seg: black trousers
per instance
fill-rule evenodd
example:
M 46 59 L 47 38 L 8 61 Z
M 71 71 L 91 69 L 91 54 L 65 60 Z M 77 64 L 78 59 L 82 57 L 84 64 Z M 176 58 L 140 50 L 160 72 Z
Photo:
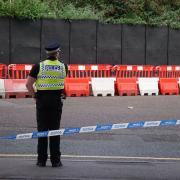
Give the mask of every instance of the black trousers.
M 62 111 L 63 104 L 60 98 L 60 95 L 51 91 L 50 93 L 37 93 L 36 102 L 36 109 L 37 123 L 37 127 L 38 131 L 56 130 L 60 128 L 60 122 Z M 56 163 L 60 161 L 61 152 L 60 151 L 60 136 L 51 136 L 53 137 L 49 137 L 49 141 L 50 157 L 52 163 Z M 43 137 L 45 138 L 39 138 L 38 141 L 37 151 L 38 155 L 38 161 L 41 162 L 46 162 L 46 161 L 48 157 L 48 137 Z

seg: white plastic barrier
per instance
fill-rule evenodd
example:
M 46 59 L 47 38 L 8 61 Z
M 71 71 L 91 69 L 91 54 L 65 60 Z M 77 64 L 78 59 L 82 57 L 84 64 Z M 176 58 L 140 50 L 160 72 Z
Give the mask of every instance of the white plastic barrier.
M 5 98 L 5 90 L 4 79 L 0 79 L 0 98 Z
M 16 92 L 14 93 L 19 92 L 28 92 L 27 88 L 26 87 L 26 81 L 28 80 L 24 79 L 6 79 L 5 82 L 5 88 L 6 92 Z
M 140 94 L 141 96 L 148 95 L 157 95 L 159 94 L 159 90 L 158 85 L 159 78 L 138 78 L 138 82 Z
M 114 83 L 116 79 L 114 78 L 92 78 L 91 80 L 92 92 L 94 96 L 114 96 L 115 92 L 114 85 Z
M 5 98 L 22 98 L 31 97 L 31 96 L 26 87 L 26 85 L 25 85 L 27 80 L 25 79 L 6 79 L 4 83 L 5 87 Z

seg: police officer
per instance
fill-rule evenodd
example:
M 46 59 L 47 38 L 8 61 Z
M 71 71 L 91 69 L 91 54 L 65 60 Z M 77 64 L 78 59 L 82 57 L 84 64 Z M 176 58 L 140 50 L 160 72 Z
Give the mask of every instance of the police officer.
M 45 47 L 46 52 L 48 56 L 47 59 L 33 66 L 27 79 L 26 87 L 31 94 L 36 100 L 36 109 L 37 127 L 38 131 L 56 130 L 60 128 L 60 122 L 62 111 L 63 104 L 61 98 L 64 92 L 64 80 L 67 71 L 67 67 L 63 63 L 58 60 L 60 56 L 60 47 L 58 43 L 54 43 Z M 49 138 L 50 158 L 53 167 L 57 167 L 62 166 L 61 160 L 60 143 L 60 136 L 53 136 Z M 37 166 L 44 167 L 46 166 L 46 162 L 48 158 L 48 137 L 38 138 L 37 154 L 38 152 Z M 33 86 L 34 82 L 37 92 L 35 93 Z

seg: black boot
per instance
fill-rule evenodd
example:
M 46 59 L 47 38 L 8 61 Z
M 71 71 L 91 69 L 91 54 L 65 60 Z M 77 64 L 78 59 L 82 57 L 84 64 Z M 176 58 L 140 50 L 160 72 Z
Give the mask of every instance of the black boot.
M 45 167 L 46 166 L 46 162 L 39 162 L 39 161 L 35 164 L 40 167 Z
M 52 167 L 59 167 L 63 166 L 61 161 L 57 162 L 52 162 Z

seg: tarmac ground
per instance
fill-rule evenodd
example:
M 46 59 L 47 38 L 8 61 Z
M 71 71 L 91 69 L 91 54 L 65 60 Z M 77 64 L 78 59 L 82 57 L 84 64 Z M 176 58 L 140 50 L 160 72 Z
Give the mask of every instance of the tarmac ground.
M 61 137 L 61 147 L 63 168 L 52 168 L 49 159 L 46 167 L 42 168 L 36 166 L 36 153 L 37 139 L 17 140 L 0 140 L 0 180 L 19 180 L 24 179 L 39 180 L 43 179 L 66 180 L 81 180 L 86 179 L 91 180 L 109 180 L 113 179 L 124 180 L 169 180 L 180 179 L 180 136 L 179 125 L 172 127 L 161 127 L 129 129 L 125 129 L 94 133 L 77 134 Z M 180 96 L 134 96 L 130 97 L 126 96 L 120 97 L 76 97 L 68 98 L 64 101 L 63 112 L 61 122 L 61 128 L 68 127 L 74 127 L 91 126 L 99 124 L 116 123 L 123 123 L 141 121 L 154 121 L 161 120 L 180 119 Z M 32 132 L 36 130 L 35 105 L 33 99 L 0 99 L 0 136 Z

